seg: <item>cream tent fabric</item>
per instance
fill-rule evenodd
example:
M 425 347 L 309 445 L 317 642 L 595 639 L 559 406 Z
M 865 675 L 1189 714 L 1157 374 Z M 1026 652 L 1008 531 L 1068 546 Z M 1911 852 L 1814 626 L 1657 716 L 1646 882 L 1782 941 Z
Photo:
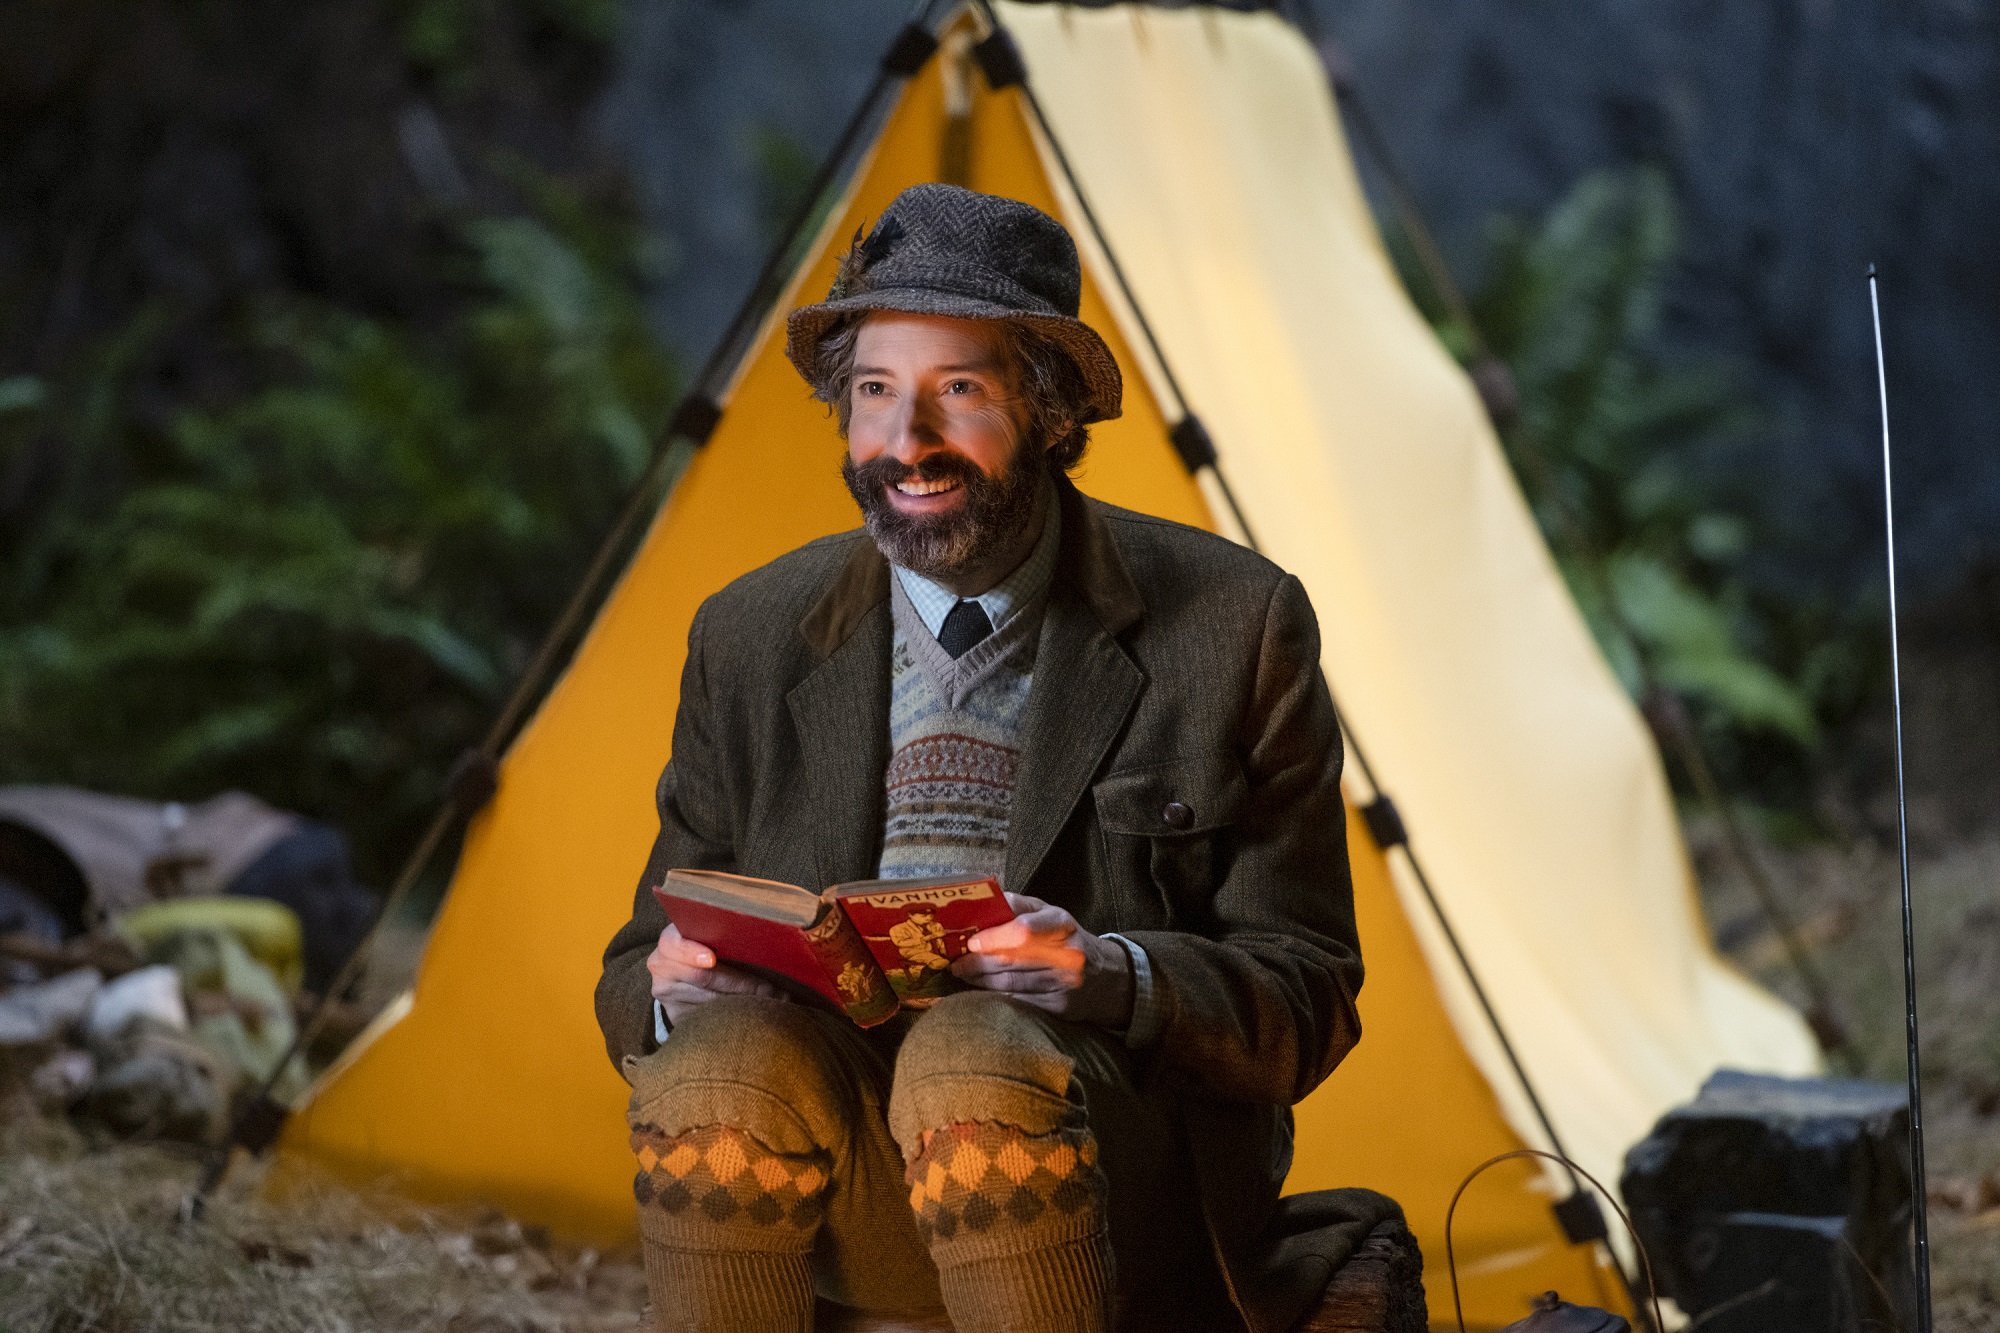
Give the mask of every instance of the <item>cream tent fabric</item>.
M 1320 72 L 1298 36 L 1271 17 L 1005 5 L 1039 92 L 1267 550 L 1305 579 L 1325 628 L 1328 672 L 1354 725 L 1408 817 L 1437 885 L 1573 1150 L 1602 1169 L 1716 1064 L 1796 1071 L 1812 1067 L 1811 1044 L 1796 1017 L 1727 971 L 1708 950 L 1657 762 L 1563 592 L 1471 393 L 1397 290 L 1358 192 Z M 498 794 L 473 824 L 413 988 L 318 1084 L 288 1124 L 272 1180 L 281 1187 L 326 1170 L 432 1199 L 492 1202 L 577 1239 L 625 1241 L 633 1230 L 620 1081 L 605 1060 L 589 1006 L 600 948 L 624 916 L 654 829 L 652 786 L 667 752 L 687 625 L 699 600 L 736 574 L 855 518 L 837 476 L 838 438 L 781 356 L 779 315 L 824 291 L 846 238 L 908 183 L 947 176 L 1081 220 L 1054 184 L 1017 92 L 988 93 L 955 41 L 910 84 L 729 393 L 721 425 L 681 479 L 560 682 L 502 761 Z M 1423 908 L 1350 816 L 1356 900 L 1368 970 L 1362 1045 L 1299 1111 L 1294 1189 L 1359 1183 L 1398 1197 L 1425 1247 L 1433 1313 L 1449 1312 L 1440 1226 L 1452 1187 L 1484 1156 L 1541 1141 Z M 1469 1318 L 1488 1327 L 1520 1317 L 1534 1292 L 1602 1293 L 1590 1255 L 1561 1242 L 1539 1174 L 1515 1163 L 1490 1174 L 1458 1218 Z M 1212 511 L 1164 442 L 1168 418 L 1106 299 L 1105 269 L 1087 254 L 1084 317 L 1106 333 L 1128 376 L 1127 416 L 1097 429 L 1080 483 L 1104 499 L 1208 525 Z

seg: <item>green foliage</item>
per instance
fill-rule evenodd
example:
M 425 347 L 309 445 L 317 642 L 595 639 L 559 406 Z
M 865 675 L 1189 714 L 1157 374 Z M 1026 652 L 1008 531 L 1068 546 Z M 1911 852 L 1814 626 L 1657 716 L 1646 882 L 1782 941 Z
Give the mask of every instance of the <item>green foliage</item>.
M 1807 610 L 1757 592 L 1745 573 L 1752 546 L 1745 506 L 1730 503 L 1708 459 L 1760 428 L 1740 375 L 1730 367 L 1669 358 L 1660 350 L 1663 295 L 1680 240 L 1677 210 L 1669 182 L 1657 171 L 1643 169 L 1592 175 L 1536 223 L 1504 222 L 1494 229 L 1482 287 L 1470 301 L 1471 327 L 1451 314 L 1410 264 L 1411 283 L 1448 347 L 1478 370 L 1488 355 L 1510 368 L 1519 406 L 1501 433 L 1555 557 L 1607 660 L 1635 700 L 1664 689 L 1688 700 L 1709 739 L 1738 754 L 1779 743 L 1799 755 L 1814 743 L 1839 687 L 1838 644 L 1815 664 L 1790 651 Z
M 753 131 L 751 148 L 755 171 L 756 208 L 760 230 L 768 243 L 775 244 L 807 197 L 817 165 L 815 156 L 799 141 L 770 126 L 760 125 Z
M 564 219 L 497 217 L 468 222 L 452 255 L 464 301 L 434 328 L 392 323 L 290 295 L 238 312 L 247 390 L 148 425 L 131 373 L 173 328 L 160 311 L 146 313 L 56 382 L 0 382 L 0 447 L 32 436 L 61 440 L 65 465 L 50 498 L 0 548 L 0 782 L 63 781 L 134 794 L 196 799 L 222 787 L 243 787 L 279 804 L 334 818 L 356 835 L 367 871 L 380 878 L 436 803 L 445 766 L 482 733 L 646 463 L 674 391 L 672 368 L 645 328 L 615 241 L 578 227 L 588 209 Z
M 448 92 L 466 93 L 479 84 L 488 72 L 480 51 L 500 32 L 520 26 L 529 36 L 567 40 L 588 48 L 600 48 L 615 37 L 619 14 L 618 0 L 464 0 L 399 0 L 393 7 L 404 53 L 414 68 L 430 73 Z

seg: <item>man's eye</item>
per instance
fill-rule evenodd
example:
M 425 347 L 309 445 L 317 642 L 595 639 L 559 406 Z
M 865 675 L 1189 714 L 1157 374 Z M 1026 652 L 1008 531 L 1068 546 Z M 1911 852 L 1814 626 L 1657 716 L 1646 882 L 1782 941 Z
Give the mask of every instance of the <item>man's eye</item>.
M 878 381 L 862 381 L 856 388 L 856 393 L 860 396 L 879 396 L 887 391 L 887 386 Z
M 976 382 L 964 379 L 950 381 L 946 387 L 948 393 L 963 395 L 977 392 L 979 387 Z

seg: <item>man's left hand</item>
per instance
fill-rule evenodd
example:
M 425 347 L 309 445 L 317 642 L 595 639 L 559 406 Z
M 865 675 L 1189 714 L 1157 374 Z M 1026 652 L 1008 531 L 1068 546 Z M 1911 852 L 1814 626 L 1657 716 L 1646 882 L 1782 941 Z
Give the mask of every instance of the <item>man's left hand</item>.
M 1086 932 L 1067 911 L 1032 897 L 1010 893 L 1005 896 L 1016 914 L 1015 920 L 977 932 L 968 943 L 969 952 L 951 964 L 954 975 L 974 986 L 1008 994 L 1022 1002 L 1058 1016 L 1120 1030 L 1129 1025 L 1133 1003 L 1133 985 L 1128 954 L 1117 942 Z

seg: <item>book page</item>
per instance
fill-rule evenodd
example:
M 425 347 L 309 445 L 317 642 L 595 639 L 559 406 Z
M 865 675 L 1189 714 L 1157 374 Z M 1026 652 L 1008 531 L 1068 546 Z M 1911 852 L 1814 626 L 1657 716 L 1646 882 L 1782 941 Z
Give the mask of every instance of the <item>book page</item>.
M 819 897 L 796 885 L 722 872 L 675 868 L 667 873 L 663 886 L 668 893 L 721 908 L 807 928 L 819 921 L 826 907 Z

